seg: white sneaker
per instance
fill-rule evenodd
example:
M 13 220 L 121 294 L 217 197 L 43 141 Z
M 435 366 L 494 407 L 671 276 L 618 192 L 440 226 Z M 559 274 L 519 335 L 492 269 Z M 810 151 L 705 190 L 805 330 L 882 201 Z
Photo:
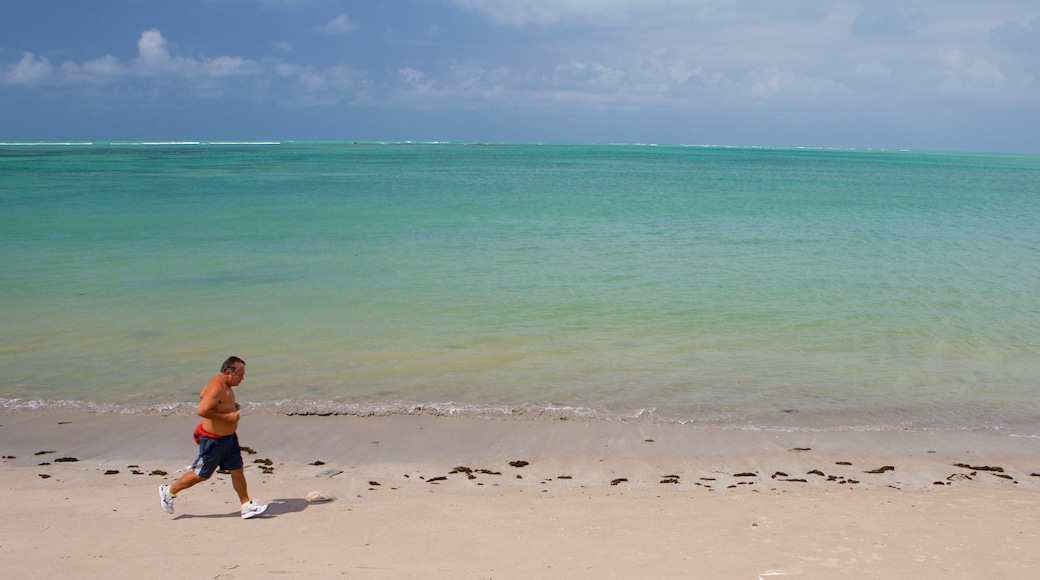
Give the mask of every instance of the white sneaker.
M 169 494 L 169 485 L 160 485 L 159 492 L 161 502 L 161 506 L 164 511 L 169 514 L 174 514 L 174 504 L 173 506 L 174 497 Z
M 265 512 L 269 505 L 265 504 L 261 505 L 256 503 L 256 500 L 250 500 L 248 503 L 243 505 L 241 512 L 241 517 L 244 519 L 249 519 Z

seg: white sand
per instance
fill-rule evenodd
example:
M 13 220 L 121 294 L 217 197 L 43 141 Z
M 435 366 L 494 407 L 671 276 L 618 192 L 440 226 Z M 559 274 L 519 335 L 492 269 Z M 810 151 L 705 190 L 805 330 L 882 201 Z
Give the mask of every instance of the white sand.
M 7 457 L 0 468 L 0 555 L 5 577 L 125 577 L 254 578 L 272 574 L 319 577 L 608 578 L 689 577 L 720 578 L 809 578 L 1038 577 L 1040 488 L 1040 441 L 989 434 L 892 432 L 875 433 L 726 431 L 659 425 L 554 421 L 519 422 L 427 417 L 244 417 L 240 442 L 258 452 L 245 456 L 251 494 L 272 504 L 266 515 L 243 522 L 228 477 L 220 475 L 179 495 L 172 517 L 159 510 L 157 486 L 172 481 L 194 458 L 193 417 L 144 415 L 63 415 L 27 413 L 0 417 L 0 453 Z M 303 499 L 313 490 L 335 495 L 336 501 L 316 505 Z M 262 474 L 255 459 L 271 459 L 274 473 Z M 452 472 L 457 466 L 501 474 Z M 954 466 L 1000 467 L 1003 473 Z M 332 478 L 316 476 L 326 470 L 343 471 Z

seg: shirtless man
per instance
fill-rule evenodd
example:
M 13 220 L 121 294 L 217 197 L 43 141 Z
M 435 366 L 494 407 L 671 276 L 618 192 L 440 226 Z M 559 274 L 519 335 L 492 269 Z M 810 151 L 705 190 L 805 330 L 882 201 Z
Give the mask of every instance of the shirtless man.
M 192 470 L 187 472 L 171 485 L 160 485 L 159 492 L 162 509 L 169 514 L 174 513 L 173 502 L 179 492 L 209 479 L 216 469 L 227 469 L 230 473 L 233 487 L 241 501 L 241 518 L 246 519 L 262 514 L 269 506 L 257 504 L 248 494 L 243 462 L 236 432 L 239 419 L 240 406 L 236 401 L 233 388 L 241 383 L 245 374 L 245 364 L 242 359 L 232 356 L 223 363 L 220 373 L 213 377 L 200 393 L 200 402 L 196 414 L 203 418 L 195 432 L 195 439 L 199 446 L 199 454 L 192 466 Z

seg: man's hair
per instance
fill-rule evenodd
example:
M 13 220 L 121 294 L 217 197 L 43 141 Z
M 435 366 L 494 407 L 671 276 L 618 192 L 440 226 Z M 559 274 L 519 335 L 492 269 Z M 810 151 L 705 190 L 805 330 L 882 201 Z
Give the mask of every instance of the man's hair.
M 230 370 L 233 372 L 237 371 L 237 364 L 245 365 L 245 361 L 235 356 L 231 356 L 226 359 L 223 363 L 219 372 L 223 373 L 228 370 Z

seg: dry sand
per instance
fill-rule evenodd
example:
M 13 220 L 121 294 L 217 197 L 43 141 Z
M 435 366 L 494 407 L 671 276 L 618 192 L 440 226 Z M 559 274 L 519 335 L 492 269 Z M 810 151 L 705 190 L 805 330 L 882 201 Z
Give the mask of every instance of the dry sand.
M 179 494 L 174 516 L 161 512 L 156 488 L 184 472 L 196 449 L 190 438 L 196 419 L 186 416 L 22 413 L 0 417 L 0 560 L 7 578 L 101 577 L 194 578 L 322 577 L 593 578 L 950 578 L 1039 578 L 1040 440 L 983 433 L 738 431 L 633 423 L 483 420 L 442 417 L 326 417 L 246 416 L 240 430 L 241 443 L 257 452 L 245 455 L 251 494 L 272 504 L 266 515 L 244 522 L 226 474 Z M 311 503 L 305 497 L 313 491 L 336 496 L 335 502 Z

